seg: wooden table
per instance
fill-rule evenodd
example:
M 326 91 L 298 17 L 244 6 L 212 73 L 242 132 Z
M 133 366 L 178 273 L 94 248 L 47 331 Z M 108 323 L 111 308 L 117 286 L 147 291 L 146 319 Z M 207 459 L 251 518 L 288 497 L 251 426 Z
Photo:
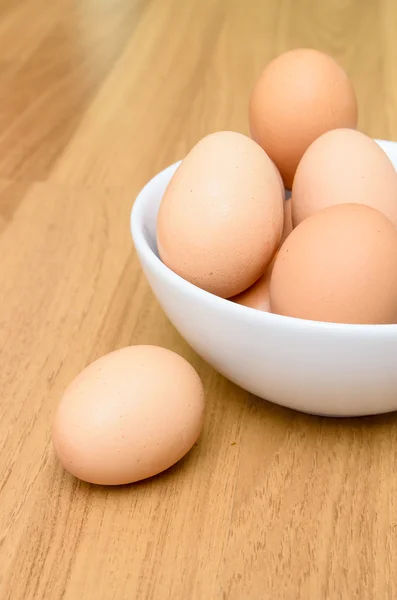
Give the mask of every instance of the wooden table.
M 395 0 L 199 0 L 1 0 L 0 11 L 0 600 L 296 600 L 385 600 L 397 598 L 397 419 L 395 415 L 345 421 L 304 416 L 259 400 L 225 380 L 197 357 L 171 326 L 155 300 L 139 268 L 129 232 L 129 214 L 134 197 L 145 182 L 159 170 L 183 156 L 206 133 L 224 128 L 248 133 L 247 102 L 252 83 L 268 60 L 290 47 L 312 46 L 330 53 L 344 66 L 354 82 L 360 105 L 359 129 L 375 137 L 397 139 L 397 5 Z M 81 483 L 64 472 L 55 458 L 50 436 L 53 413 L 66 384 L 89 362 L 112 349 L 139 342 L 163 345 L 183 354 L 198 370 L 207 391 L 207 419 L 200 442 L 183 461 L 160 477 L 122 488 L 108 489 Z

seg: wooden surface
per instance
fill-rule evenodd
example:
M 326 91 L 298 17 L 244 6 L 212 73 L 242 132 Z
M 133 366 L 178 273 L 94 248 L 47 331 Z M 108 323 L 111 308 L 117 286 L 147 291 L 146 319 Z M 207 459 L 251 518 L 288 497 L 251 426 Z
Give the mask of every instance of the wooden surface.
M 256 399 L 219 376 L 190 350 L 163 315 L 140 271 L 129 233 L 129 214 L 133 199 L 144 183 L 160 169 L 182 157 L 205 133 L 226 128 L 248 133 L 247 104 L 250 88 L 266 61 L 290 47 L 311 46 L 330 52 L 346 69 L 355 84 L 360 106 L 359 128 L 373 136 L 397 140 L 397 5 L 395 0 L 217 0 L 0 0 L 0 600 L 285 600 L 385 600 L 397 598 L 397 419 L 396 415 L 345 421 L 307 417 Z M 65 386 L 88 362 L 114 348 L 137 343 L 161 344 L 182 353 L 198 369 L 207 390 L 207 418 L 202 438 L 185 459 L 160 477 L 117 490 L 82 484 L 64 472 L 55 459 L 50 438 L 54 410 Z

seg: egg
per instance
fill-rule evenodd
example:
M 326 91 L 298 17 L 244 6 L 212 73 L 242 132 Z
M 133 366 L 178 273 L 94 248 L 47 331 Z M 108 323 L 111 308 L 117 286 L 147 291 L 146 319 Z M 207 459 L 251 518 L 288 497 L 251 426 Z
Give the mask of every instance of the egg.
M 66 389 L 58 407 L 53 426 L 53 441 L 56 453 L 64 468 L 78 478 L 91 483 L 109 485 L 127 484 L 158 474 L 180 460 L 190 449 L 196 441 L 203 425 L 204 407 L 204 394 L 201 380 L 191 365 L 184 359 L 170 350 L 153 346 L 131 346 L 114 351 L 98 359 L 83 370 Z
M 362 203 L 373 207 L 384 213 L 397 227 L 397 173 L 389 158 L 375 141 L 363 133 L 350 129 L 335 129 L 324 134 L 312 143 L 305 153 L 297 169 L 292 190 L 292 218 L 295 226 L 312 214 L 328 206 L 341 203 Z
M 269 292 L 270 278 L 274 263 L 278 253 L 278 249 L 275 255 L 264 274 L 249 288 L 231 299 L 233 302 L 266 312 L 271 312 L 270 301 L 270 296 Z M 284 225 L 280 244 L 282 244 L 291 232 L 293 228 L 292 226 L 291 213 L 291 199 L 289 198 L 284 203 Z
M 251 94 L 249 108 L 249 124 L 252 138 L 260 144 L 277 166 L 281 174 L 286 188 L 291 189 L 294 176 L 299 162 L 309 145 L 319 136 L 329 130 L 343 127 L 356 128 L 358 116 L 357 101 L 353 87 L 345 72 L 332 57 L 313 49 L 303 48 L 289 51 L 278 56 L 267 65 L 255 85 Z
M 366 205 L 350 203 L 331 206 L 316 213 L 299 224 L 287 238 L 277 255 L 270 279 L 270 301 L 273 312 L 282 315 L 320 321 L 354 324 L 389 324 L 397 322 L 397 232 L 393 224 L 379 211 Z
M 240 133 L 225 131 L 211 134 L 205 137 L 196 144 L 180 164 L 167 187 L 160 204 L 157 220 L 157 242 L 160 258 L 169 268 L 189 282 L 211 293 L 228 299 L 251 286 L 264 272 L 272 259 L 280 241 L 283 227 L 283 191 L 277 169 L 264 151 L 250 138 Z
M 292 215 L 292 202 L 290 197 L 284 203 L 284 221 L 283 230 L 280 243 L 281 245 L 293 230 Z
M 282 195 L 284 201 L 286 197 L 286 191 L 285 189 L 283 180 L 280 173 L 278 169 L 273 161 L 271 161 L 272 166 L 273 165 L 279 184 L 281 191 L 281 193 Z
M 267 272 L 256 282 L 249 288 L 231 299 L 235 303 L 259 310 L 266 312 L 270 311 L 269 285 L 270 281 L 270 267 Z
M 265 312 L 271 312 L 270 299 L 270 278 L 279 249 L 278 249 L 264 274 L 250 287 L 229 300 L 239 304 Z M 287 226 L 284 226 L 282 241 L 287 237 L 292 230 L 289 226 L 288 220 L 290 201 L 285 201 L 285 213 L 287 220 Z

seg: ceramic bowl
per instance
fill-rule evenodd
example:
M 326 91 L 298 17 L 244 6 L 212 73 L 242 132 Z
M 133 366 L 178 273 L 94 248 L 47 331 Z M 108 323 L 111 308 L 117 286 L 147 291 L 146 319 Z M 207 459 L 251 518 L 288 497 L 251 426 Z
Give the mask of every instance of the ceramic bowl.
M 293 409 L 313 414 L 344 417 L 386 413 L 397 409 L 397 325 L 349 325 L 310 321 L 258 311 L 215 296 L 182 279 L 160 261 L 156 245 L 156 217 L 163 193 L 179 163 L 175 163 L 158 174 L 146 184 L 136 199 L 131 214 L 131 232 L 140 263 L 153 292 L 172 324 L 195 351 L 225 377 L 253 394 L 272 402 Z M 376 140 L 385 151 L 397 169 L 397 143 Z

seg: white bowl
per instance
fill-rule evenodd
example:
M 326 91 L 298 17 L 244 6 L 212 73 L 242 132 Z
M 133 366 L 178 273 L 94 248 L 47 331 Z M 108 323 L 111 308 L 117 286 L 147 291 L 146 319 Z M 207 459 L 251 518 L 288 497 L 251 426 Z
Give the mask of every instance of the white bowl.
M 156 217 L 163 193 L 179 162 L 158 173 L 143 189 L 136 200 L 131 213 L 131 229 L 134 242 L 143 270 L 154 293 L 169 319 L 184 338 L 198 354 L 228 379 L 259 397 L 290 408 L 313 414 L 346 417 L 390 412 L 397 409 L 397 325 L 348 325 L 309 321 L 262 312 L 220 298 L 202 290 L 178 276 L 162 263 L 158 256 L 156 244 Z M 375 140 L 382 146 L 397 169 L 397 143 Z

